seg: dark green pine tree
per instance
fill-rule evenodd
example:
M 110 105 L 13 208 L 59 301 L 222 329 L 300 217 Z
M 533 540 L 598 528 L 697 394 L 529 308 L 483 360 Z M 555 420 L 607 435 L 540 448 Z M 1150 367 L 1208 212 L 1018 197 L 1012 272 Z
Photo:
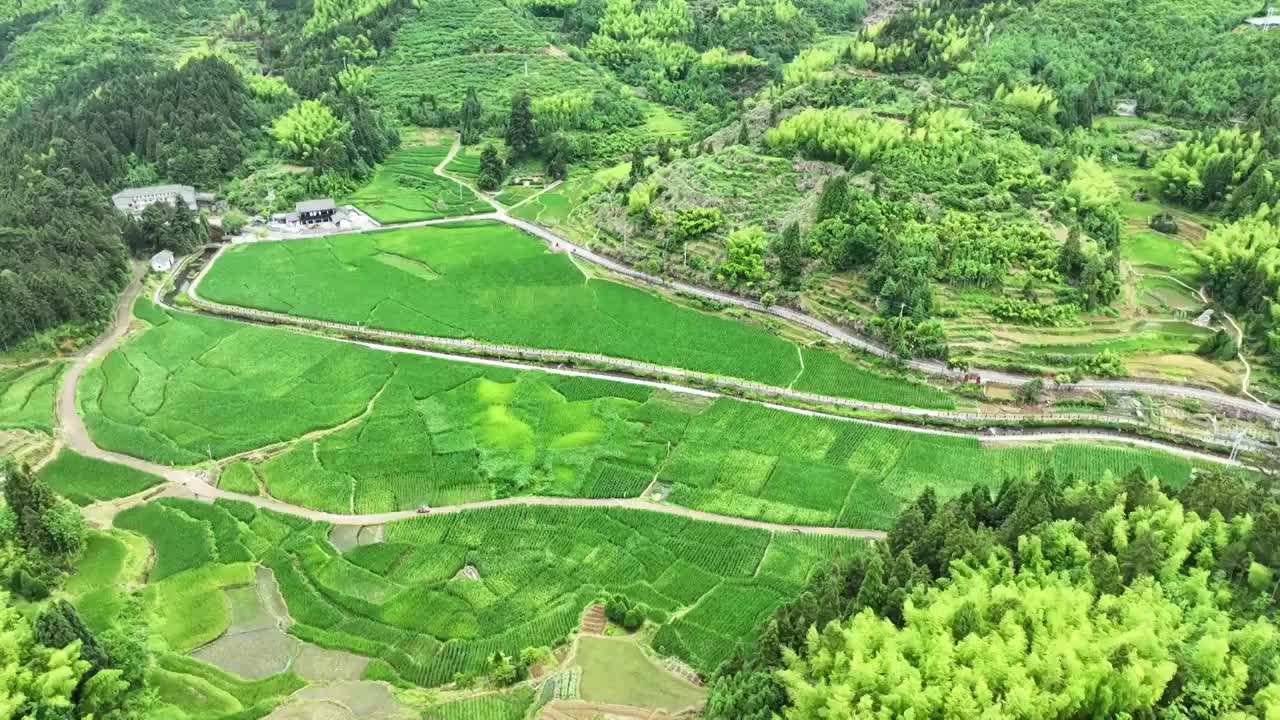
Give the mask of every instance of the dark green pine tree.
M 796 286 L 800 281 L 805 265 L 804 250 L 801 240 L 801 235 L 798 223 L 792 222 L 784 230 L 780 237 L 774 244 L 774 253 L 778 259 L 781 278 L 784 284 L 790 287 Z
M 506 170 L 505 165 L 493 144 L 487 144 L 483 150 L 481 155 L 479 173 L 477 184 L 480 189 L 489 192 L 497 190 L 504 182 Z
M 48 605 L 39 615 L 35 624 L 35 638 L 38 643 L 48 648 L 61 649 L 77 640 L 81 641 L 80 658 L 89 662 L 95 673 L 110 666 L 110 659 L 107 653 L 101 646 L 94 635 L 84 624 L 74 607 L 65 600 L 57 600 Z
M 824 185 L 817 205 L 816 222 L 821 222 L 827 219 L 844 217 L 849 209 L 849 192 L 848 179 L 844 174 L 827 180 Z
M 538 139 L 534 125 L 530 99 L 527 93 L 519 92 L 513 98 L 506 138 L 511 158 L 522 158 L 536 154 L 538 147 Z
M 638 148 L 633 151 L 630 168 L 629 178 L 629 182 L 632 186 L 643 180 L 647 175 L 647 169 L 645 163 L 645 154 Z
M 483 108 L 475 88 L 469 88 L 461 108 L 460 127 L 460 140 L 463 145 L 471 145 L 479 141 L 482 124 Z

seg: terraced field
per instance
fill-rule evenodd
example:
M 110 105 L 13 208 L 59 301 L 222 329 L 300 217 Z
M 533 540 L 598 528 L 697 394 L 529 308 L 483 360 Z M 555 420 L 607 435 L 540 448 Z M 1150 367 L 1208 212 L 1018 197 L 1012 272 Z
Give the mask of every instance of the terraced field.
M 416 102 L 424 92 L 431 92 L 442 105 L 460 106 L 468 89 L 475 88 L 487 110 L 507 106 L 513 93 L 522 89 L 537 97 L 573 89 L 597 90 L 610 82 L 604 74 L 554 49 L 548 36 L 497 0 L 426 0 L 417 14 L 407 18 L 396 32 L 390 47 L 376 62 L 370 86 L 380 103 L 393 107 L 405 102 Z
M 403 148 L 397 151 L 385 162 L 378 166 L 371 180 L 358 190 L 342 199 L 342 203 L 354 205 L 380 223 L 387 224 L 419 221 L 489 212 L 492 208 L 464 186 L 434 174 L 434 168 L 448 155 L 449 145 L 432 144 Z
M 41 469 L 39 478 L 56 491 L 76 503 L 82 505 L 134 495 L 163 482 L 161 478 L 141 472 L 132 468 L 86 457 L 64 448 L 56 458 Z
M 36 363 L 19 367 L 0 368 L 0 430 L 33 430 L 51 432 L 54 424 L 54 398 L 59 378 L 65 366 L 61 361 Z
M 306 641 L 375 658 L 365 675 L 429 686 L 451 682 L 457 673 L 477 673 L 496 650 L 515 655 L 523 648 L 556 645 L 576 627 L 584 607 L 603 593 L 621 593 L 648 606 L 648 619 L 661 627 L 663 650 L 678 654 L 702 670 L 712 670 L 766 613 L 797 591 L 816 561 L 860 551 L 861 544 L 851 540 L 783 536 L 639 511 L 566 508 L 507 508 L 409 520 L 387 526 L 383 543 L 359 545 L 342 554 L 327 541 L 330 527 L 222 501 L 212 505 L 169 499 L 131 509 L 117 517 L 117 526 L 143 534 L 157 549 L 148 593 L 166 602 L 164 630 L 169 647 L 179 650 L 196 646 L 230 622 L 221 605 L 207 602 L 198 609 L 183 604 L 190 588 L 208 589 L 247 583 L 243 569 L 256 560 L 273 570 L 294 623 L 290 633 Z M 468 577 L 459 574 L 465 565 L 475 569 Z
M 261 480 L 269 494 L 294 504 L 328 511 L 368 513 L 507 496 L 636 497 L 655 481 L 670 491 L 669 502 L 721 514 L 786 523 L 884 529 L 901 503 L 932 486 L 944 497 L 1051 467 L 1066 473 L 1126 473 L 1139 464 L 1175 486 L 1188 480 L 1191 463 L 1163 453 L 1080 445 L 985 448 L 973 438 L 940 436 L 794 413 L 734 400 L 653 391 L 645 386 L 490 367 L 384 351 L 273 329 L 179 313 L 131 341 L 86 374 L 79 394 L 86 423 L 97 445 L 154 461 L 192 464 L 267 448 L 230 467 Z
M 520 346 L 596 353 L 741 378 L 778 386 L 795 383 L 802 389 L 864 400 L 946 408 L 954 406 L 951 397 L 932 388 L 862 370 L 821 349 L 805 349 L 803 366 L 799 347 L 758 325 L 680 306 L 652 293 L 607 280 L 586 278 L 566 254 L 549 252 L 544 242 L 500 222 L 475 222 L 234 247 L 224 252 L 199 286 L 200 295 L 212 301 L 346 323 L 426 335 L 465 338 Z

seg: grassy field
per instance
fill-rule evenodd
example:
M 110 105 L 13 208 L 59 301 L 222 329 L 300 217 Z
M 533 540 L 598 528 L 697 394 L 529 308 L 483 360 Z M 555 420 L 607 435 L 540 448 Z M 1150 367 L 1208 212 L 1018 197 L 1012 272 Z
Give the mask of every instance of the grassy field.
M 386 527 L 385 542 L 358 546 L 342 555 L 327 540 L 328 526 L 222 501 L 212 505 L 168 499 L 135 508 L 119 516 L 116 524 L 143 534 L 156 548 L 158 566 L 144 597 L 160 616 L 159 635 L 174 650 L 190 648 L 214 636 L 231 623 L 227 603 L 216 601 L 219 589 L 251 582 L 250 561 L 272 568 L 294 623 L 291 633 L 306 641 L 373 657 L 369 672 L 430 686 L 452 681 L 456 672 L 476 673 L 496 650 L 513 654 L 524 648 L 556 645 L 577 627 L 582 610 L 601 593 L 621 593 L 650 607 L 650 620 L 670 631 L 669 648 L 705 671 L 712 669 L 763 616 L 798 590 L 816 561 L 861 551 L 857 541 L 775 536 L 760 530 L 725 526 L 639 511 L 565 508 L 507 508 L 412 519 Z M 752 601 L 730 613 L 720 610 L 743 594 Z M 479 579 L 457 576 L 465 564 L 477 569 Z M 693 608 L 687 615 L 671 620 L 683 608 Z
M 83 620 L 92 631 L 99 632 L 111 627 L 115 619 L 127 606 L 127 593 L 144 579 L 151 551 L 145 541 L 137 535 L 117 530 L 101 531 L 92 529 L 88 534 L 85 549 L 65 583 L 64 589 L 78 608 Z
M 11 429 L 37 430 L 51 433 L 54 425 L 54 399 L 57 389 L 58 381 L 65 366 L 63 362 L 42 362 L 13 368 L 0 368 L 0 430 Z
M 951 398 L 930 388 L 863 372 L 827 354 L 805 351 L 815 362 L 814 373 L 804 372 L 796 345 L 752 324 L 676 305 L 653 293 L 609 281 L 586 278 L 566 254 L 549 252 L 544 242 L 501 223 L 468 223 L 282 243 L 264 243 L 237 247 L 225 252 L 200 285 L 201 295 L 214 301 L 336 321 L 435 336 L 461 337 L 515 345 L 598 353 L 786 386 L 796 380 L 806 390 L 867 400 L 952 408 Z
M 636 644 L 628 640 L 589 636 L 583 636 L 579 640 L 574 662 L 583 668 L 580 689 L 583 700 L 613 704 L 619 704 L 677 712 L 702 702 L 706 695 L 706 691 L 668 672 L 649 659 Z
M 272 495 L 303 506 L 339 512 L 376 512 L 505 496 L 635 497 L 655 480 L 669 486 L 671 502 L 719 513 L 781 522 L 885 528 L 901 503 L 932 486 L 945 496 L 1051 467 L 1065 473 L 1126 473 L 1139 464 L 1175 486 L 1188 480 L 1191 463 L 1163 453 L 1082 445 L 989 449 L 970 438 L 937 436 L 834 419 L 812 417 L 729 399 L 714 400 L 615 382 L 509 370 L 380 351 L 280 330 L 179 314 L 126 344 L 86 374 L 80 397 L 88 428 L 99 445 L 156 461 L 192 463 L 275 445 L 250 467 Z M 186 569 L 192 560 L 159 555 L 156 570 L 166 575 Z
M 492 111 L 507 106 L 513 93 L 521 89 L 536 97 L 572 89 L 599 89 L 611 82 L 604 74 L 555 50 L 549 37 L 527 19 L 497 0 L 427 0 L 416 14 L 411 14 L 399 27 L 388 50 L 376 61 L 371 86 L 379 102 L 393 107 L 404 101 L 416 101 L 423 92 L 433 93 L 442 104 L 460 106 L 469 87 L 476 89 L 486 109 Z
M 83 456 L 68 449 L 62 449 L 54 460 L 41 469 L 40 478 L 53 489 L 74 502 L 81 505 L 133 495 L 163 482 L 162 478 L 121 465 Z
M 397 151 L 384 163 L 378 166 L 370 181 L 354 193 L 342 199 L 342 203 L 354 205 L 380 223 L 401 223 L 488 212 L 493 209 L 460 184 L 434 174 L 434 168 L 448 155 L 449 145 L 430 144 L 403 148 Z

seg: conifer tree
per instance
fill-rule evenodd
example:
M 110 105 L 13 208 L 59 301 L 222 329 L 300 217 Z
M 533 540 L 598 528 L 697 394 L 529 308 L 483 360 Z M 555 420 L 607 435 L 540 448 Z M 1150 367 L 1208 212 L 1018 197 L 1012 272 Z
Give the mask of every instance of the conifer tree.
M 463 145 L 472 145 L 479 141 L 483 112 L 483 107 L 474 88 L 469 88 L 461 108 L 460 131 L 460 140 Z
M 526 92 L 518 92 L 513 99 L 506 136 L 507 144 L 512 158 L 522 158 L 536 154 L 538 147 L 538 140 L 536 131 L 534 127 L 530 98 Z

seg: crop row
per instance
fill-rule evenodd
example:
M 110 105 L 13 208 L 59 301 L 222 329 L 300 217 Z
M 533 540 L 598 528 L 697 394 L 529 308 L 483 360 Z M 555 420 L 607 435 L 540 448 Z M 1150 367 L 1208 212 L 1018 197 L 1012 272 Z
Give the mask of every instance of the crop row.
M 87 373 L 79 395 L 90 432 L 100 446 L 160 462 L 192 463 L 269 446 L 273 449 L 250 467 L 270 494 L 294 504 L 331 511 L 370 513 L 518 495 L 636 497 L 655 478 L 670 491 L 667 501 L 710 512 L 792 524 L 885 528 L 901 505 L 931 487 L 943 497 L 1048 470 L 1077 475 L 1126 474 L 1139 465 L 1175 487 L 1190 478 L 1190 462 L 1154 451 L 1065 444 L 1001 448 L 981 446 L 975 438 L 929 434 L 786 411 L 749 402 L 674 394 L 605 380 L 565 377 L 378 351 L 279 330 L 179 314 L 129 342 Z M 452 253 L 439 271 L 467 259 Z M 305 433 L 310 439 L 283 445 Z
M 384 663 L 384 670 L 421 685 L 438 685 L 451 681 L 456 673 L 478 673 L 495 650 L 513 654 L 524 648 L 557 644 L 576 628 L 582 609 L 602 593 L 621 592 L 652 607 L 659 623 L 681 608 L 692 608 L 687 623 L 729 639 L 745 636 L 762 615 L 799 587 L 805 577 L 755 573 L 767 551 L 777 564 L 816 564 L 819 552 L 857 552 L 856 543 L 825 540 L 820 548 L 784 541 L 772 546 L 770 534 L 754 529 L 721 526 L 635 510 L 558 507 L 509 507 L 452 515 L 420 517 L 388 526 L 385 543 L 358 546 L 342 555 L 327 540 L 328 527 L 226 501 L 210 504 L 169 499 L 143 505 L 120 514 L 117 524 L 145 535 L 157 548 L 152 581 L 255 560 L 272 569 L 294 622 L 293 633 L 309 641 L 370 656 Z M 720 651 L 697 647 L 686 659 L 717 656 Z M 463 563 L 474 569 L 460 574 Z

